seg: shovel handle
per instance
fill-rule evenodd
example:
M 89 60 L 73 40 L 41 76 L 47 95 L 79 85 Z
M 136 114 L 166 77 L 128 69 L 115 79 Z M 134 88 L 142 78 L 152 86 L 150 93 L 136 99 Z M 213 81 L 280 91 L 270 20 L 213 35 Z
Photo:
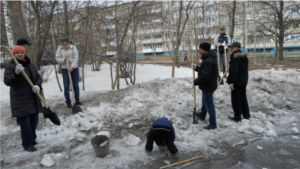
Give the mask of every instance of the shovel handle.
M 19 63 L 15 57 L 12 53 L 10 49 L 6 46 L 5 48 L 12 58 L 16 65 L 20 64 Z M 34 85 L 31 81 L 27 75 L 24 71 L 24 70 L 21 72 L 22 74 L 25 78 L 29 84 L 33 89 Z M 48 108 L 48 106 L 45 101 L 44 99 L 38 91 L 37 93 L 36 93 L 39 98 L 43 103 L 46 108 Z
M 172 164 L 162 167 L 159 168 L 162 169 L 163 169 L 173 166 L 185 163 L 195 160 L 203 158 L 203 156 L 199 156 L 185 160 Z
M 69 66 L 68 59 L 66 59 L 66 63 L 67 67 L 68 71 L 67 69 L 70 84 L 71 89 L 72 93 L 72 97 L 75 105 L 76 102 L 75 95 L 73 83 L 71 75 L 69 71 Z

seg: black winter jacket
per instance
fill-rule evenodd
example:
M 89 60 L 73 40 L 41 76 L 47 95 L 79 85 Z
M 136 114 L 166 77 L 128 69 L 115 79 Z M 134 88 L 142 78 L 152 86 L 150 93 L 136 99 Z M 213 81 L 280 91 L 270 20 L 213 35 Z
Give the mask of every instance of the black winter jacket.
M 237 86 L 246 86 L 248 82 L 248 65 L 249 61 L 247 57 L 247 53 L 239 50 L 230 55 L 230 60 L 229 65 L 230 65 L 229 69 L 229 73 L 228 80 L 227 79 L 228 84 L 233 84 Z
M 19 75 L 15 74 L 15 68 L 16 66 L 12 59 L 6 66 L 5 68 L 4 77 L 4 83 L 8 86 L 10 86 L 10 100 L 12 116 L 15 117 L 23 117 L 31 115 L 42 112 L 43 110 L 41 102 L 37 95 L 32 91 L 32 88 L 21 73 Z M 24 67 L 24 70 L 27 75 L 30 79 L 34 85 L 38 85 L 42 91 L 42 79 L 36 68 L 31 62 L 29 58 L 25 57 L 26 58 L 26 62 L 18 60 L 20 64 Z
M 210 92 L 213 92 L 217 87 L 217 79 L 218 75 L 217 58 L 216 53 L 214 50 L 210 50 L 207 54 L 202 56 L 202 61 L 201 65 L 196 67 L 195 71 L 199 72 L 198 73 L 198 75 L 197 79 L 194 80 L 194 86 L 199 85 L 199 89 Z
M 225 33 L 223 34 L 219 34 L 218 39 L 218 43 L 222 43 L 221 44 L 225 41 L 225 42 L 228 46 L 229 36 Z M 224 53 L 225 52 L 224 47 L 225 46 L 219 46 L 219 53 Z M 217 47 L 216 45 L 215 50 L 217 53 Z M 226 52 L 228 52 L 228 49 L 226 49 Z

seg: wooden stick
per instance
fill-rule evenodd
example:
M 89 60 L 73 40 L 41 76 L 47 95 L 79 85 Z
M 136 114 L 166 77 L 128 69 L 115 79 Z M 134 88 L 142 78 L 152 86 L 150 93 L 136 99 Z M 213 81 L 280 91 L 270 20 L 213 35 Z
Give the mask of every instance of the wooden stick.
M 225 62 L 225 72 L 227 70 L 227 59 L 226 58 L 227 58 L 227 52 L 226 51 L 227 50 L 227 45 L 225 41 L 223 43 L 226 45 L 224 46 L 224 62 Z M 225 47 L 226 46 L 226 47 Z M 225 48 L 226 48 L 226 49 Z
M 193 86 L 194 100 L 194 104 L 193 119 L 193 124 L 194 124 L 198 123 L 196 121 L 196 90 L 194 84 Z M 192 69 L 193 77 L 193 81 L 192 84 L 195 80 L 195 72 L 193 68 Z M 192 54 L 192 64 L 194 64 L 194 57 Z M 196 45 L 196 54 L 198 54 L 197 47 Z
M 223 75 L 221 79 L 219 81 L 217 85 L 217 89 L 218 87 L 221 83 L 224 78 L 225 78 L 227 73 L 228 73 L 229 69 L 229 65 L 228 64 L 228 69 L 226 71 Z
M 185 160 L 172 164 L 162 167 L 159 168 L 162 169 L 177 165 L 189 162 L 195 160 L 202 158 L 204 157 L 202 156 L 199 156 L 195 157 Z
M 68 72 L 69 81 L 72 93 L 72 97 L 74 102 L 75 105 L 76 103 L 76 102 L 74 90 L 73 83 L 71 75 L 69 71 L 69 66 L 68 59 L 66 59 L 67 70 Z
M 218 69 L 218 75 L 220 75 L 220 59 L 219 48 L 219 44 L 218 42 L 217 49 L 217 55 Z
M 15 57 L 12 53 L 10 49 L 6 46 L 5 48 L 11 56 L 16 65 L 20 64 L 19 63 Z M 22 74 L 25 78 L 29 84 L 33 89 L 34 85 L 31 81 L 27 75 L 24 71 L 24 70 L 21 72 Z M 46 108 L 48 108 L 48 104 L 47 106 L 46 102 L 39 92 L 36 93 L 39 98 L 42 102 Z

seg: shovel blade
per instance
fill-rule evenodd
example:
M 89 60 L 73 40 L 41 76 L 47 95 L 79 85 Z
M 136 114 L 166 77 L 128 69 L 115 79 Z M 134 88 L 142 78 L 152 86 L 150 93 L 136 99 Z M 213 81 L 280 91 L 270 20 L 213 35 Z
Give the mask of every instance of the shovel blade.
M 73 105 L 72 110 L 73 114 L 78 114 L 76 113 L 82 112 L 83 114 L 83 112 L 80 106 L 74 104 L 74 107 Z
M 60 120 L 55 112 L 52 112 L 49 107 L 47 109 L 45 106 L 43 110 L 44 118 L 49 118 L 52 123 L 59 126 L 61 124 Z

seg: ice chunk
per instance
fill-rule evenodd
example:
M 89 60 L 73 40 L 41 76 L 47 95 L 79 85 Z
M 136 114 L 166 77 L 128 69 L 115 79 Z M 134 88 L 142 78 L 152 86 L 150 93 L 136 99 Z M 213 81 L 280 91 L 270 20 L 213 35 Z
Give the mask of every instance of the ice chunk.
M 102 147 L 107 145 L 108 141 L 106 141 L 102 143 L 98 146 Z
M 109 139 L 111 137 L 110 132 L 106 131 L 100 131 L 95 135 L 101 136 L 99 135 L 104 135 L 108 137 Z
M 131 147 L 137 146 L 141 140 L 140 139 L 140 138 L 135 136 L 135 135 L 130 134 L 125 140 L 126 145 L 127 145 Z
M 271 137 L 277 137 L 277 134 L 274 129 L 270 129 L 266 132 L 266 136 Z
M 295 127 L 292 128 L 292 129 L 295 134 L 299 133 L 299 130 Z
M 43 156 L 43 160 L 42 158 L 41 164 L 45 167 L 50 167 L 54 166 L 55 162 L 53 158 L 52 152 L 51 154 L 44 154 Z
M 129 126 L 130 129 L 133 125 L 133 123 L 130 123 Z
M 255 133 L 259 134 L 263 133 L 263 132 L 265 129 L 259 126 L 250 126 L 249 129 Z
M 260 150 L 264 149 L 260 146 L 257 146 L 258 151 L 259 150 Z
M 298 140 L 300 138 L 297 136 L 292 136 L 292 138 Z
M 165 162 L 168 166 L 170 163 L 170 161 L 166 160 L 164 160 L 164 164 Z

